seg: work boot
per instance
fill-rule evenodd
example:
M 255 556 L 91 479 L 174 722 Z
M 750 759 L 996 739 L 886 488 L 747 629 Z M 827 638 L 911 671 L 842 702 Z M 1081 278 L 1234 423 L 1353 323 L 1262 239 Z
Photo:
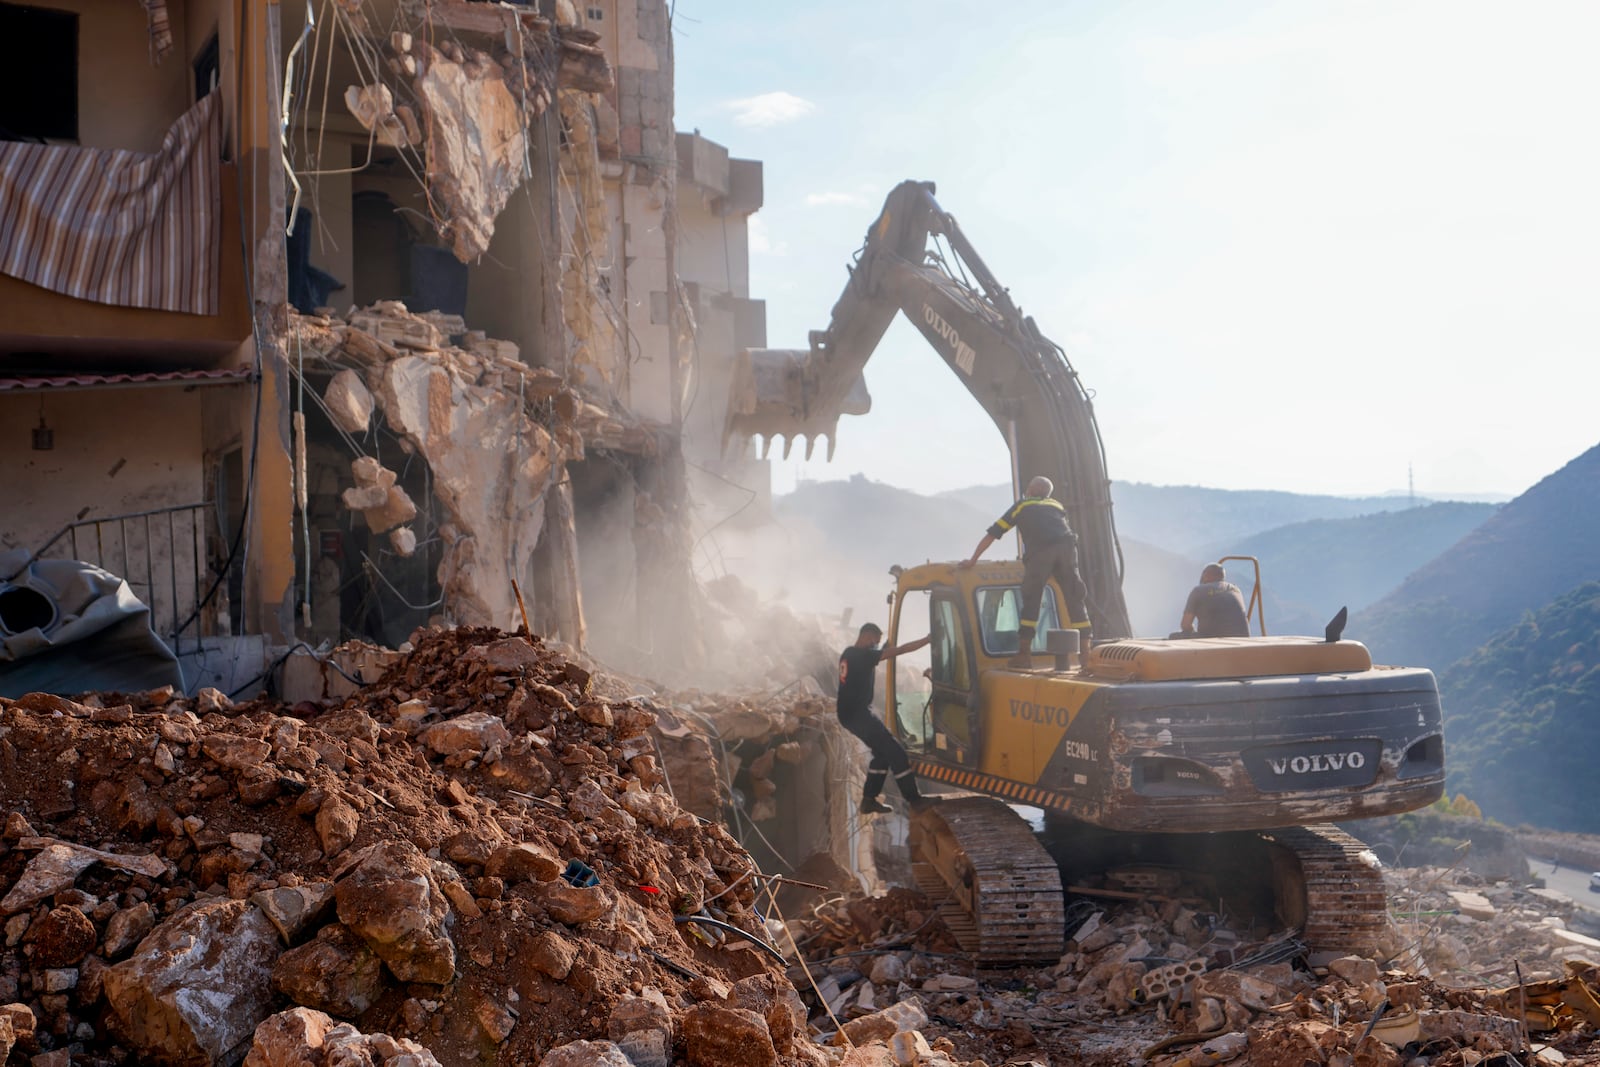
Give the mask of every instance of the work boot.
M 1018 651 L 1007 662 L 1007 668 L 1027 670 L 1033 667 L 1031 651 L 1035 633 L 1035 627 L 1027 625 L 1021 625 L 1018 630 Z
M 859 809 L 862 814 L 878 814 L 892 812 L 891 808 L 876 797 L 863 798 L 859 805 Z

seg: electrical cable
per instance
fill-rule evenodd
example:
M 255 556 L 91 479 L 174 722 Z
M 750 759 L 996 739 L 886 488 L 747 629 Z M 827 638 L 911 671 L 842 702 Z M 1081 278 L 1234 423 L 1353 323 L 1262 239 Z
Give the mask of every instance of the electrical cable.
M 697 915 L 678 915 L 673 917 L 676 923 L 694 923 L 709 926 L 735 935 L 761 948 L 781 965 L 787 967 L 789 962 L 775 947 L 759 937 L 734 925 L 707 916 Z
M 360 554 L 372 574 L 376 576 L 405 607 L 417 611 L 428 611 L 443 604 L 444 598 L 442 594 L 437 600 L 425 605 L 419 605 L 411 604 L 387 578 L 366 553 L 364 550 Z
M 298 641 L 279 656 L 260 674 L 232 690 L 227 694 L 230 699 L 252 686 L 269 678 L 295 651 L 304 648 L 315 657 L 317 651 L 304 641 Z M 321 663 L 332 668 L 346 679 L 358 687 L 366 686 L 366 682 L 359 678 L 351 675 L 331 659 L 318 659 Z
M 827 1000 L 822 994 L 818 984 L 803 953 L 795 939 L 789 922 L 783 915 L 774 895 L 772 902 L 773 911 L 789 938 L 793 952 L 812 990 L 826 1013 L 849 1048 L 856 1047 Z

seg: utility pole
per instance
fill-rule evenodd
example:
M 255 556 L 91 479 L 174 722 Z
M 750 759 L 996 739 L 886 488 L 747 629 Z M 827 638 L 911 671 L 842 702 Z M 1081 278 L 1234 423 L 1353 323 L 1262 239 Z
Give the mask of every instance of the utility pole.
M 1408 506 L 1412 508 L 1416 506 L 1414 479 L 1414 465 L 1408 462 Z

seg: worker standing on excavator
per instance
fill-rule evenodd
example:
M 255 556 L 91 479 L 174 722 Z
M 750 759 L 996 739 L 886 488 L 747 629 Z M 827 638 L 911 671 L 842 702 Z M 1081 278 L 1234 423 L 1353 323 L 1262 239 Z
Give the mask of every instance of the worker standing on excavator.
M 883 631 L 870 621 L 861 627 L 856 642 L 842 651 L 840 658 L 837 713 L 840 724 L 865 743 L 872 752 L 859 809 L 865 814 L 891 811 L 878 797 L 892 769 L 903 798 L 913 806 L 921 805 L 922 799 L 906 751 L 871 709 L 876 668 L 880 662 L 922 648 L 930 643 L 931 635 L 905 644 L 881 649 L 877 647 Z
M 1009 667 L 1028 670 L 1032 665 L 1031 651 L 1045 585 L 1053 576 L 1063 592 L 1070 619 L 1065 626 L 1079 631 L 1080 649 L 1087 650 L 1091 633 L 1086 604 L 1087 589 L 1078 568 L 1077 536 L 1070 528 L 1063 505 L 1051 496 L 1054 486 L 1049 478 L 1037 476 L 1029 481 L 1023 497 L 991 526 L 969 558 L 958 564 L 962 569 L 974 566 L 983 553 L 1009 530 L 1016 526 L 1025 546 L 1017 653 L 1006 662 Z

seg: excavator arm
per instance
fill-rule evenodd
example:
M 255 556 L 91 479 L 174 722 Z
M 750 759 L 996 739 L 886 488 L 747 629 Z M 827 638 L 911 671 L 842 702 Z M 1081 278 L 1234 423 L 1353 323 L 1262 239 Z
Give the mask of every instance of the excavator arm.
M 725 431 L 725 443 L 761 436 L 769 449 L 773 438 L 784 437 L 786 456 L 795 438 L 806 438 L 808 458 L 817 437 L 826 437 L 830 459 L 839 416 L 871 410 L 861 372 L 897 313 L 904 313 L 988 414 L 1009 445 L 1014 486 L 1040 473 L 1050 478 L 1077 534 L 1094 633 L 1100 638 L 1129 637 L 1130 627 L 1122 591 L 1123 558 L 1115 532 L 1103 447 L 1090 398 L 1062 349 L 1040 333 L 1031 318 L 1022 314 L 951 217 L 935 202 L 933 182 L 905 181 L 892 190 L 859 251 L 826 330 L 811 332 L 809 350 L 745 350 L 736 367 Z

